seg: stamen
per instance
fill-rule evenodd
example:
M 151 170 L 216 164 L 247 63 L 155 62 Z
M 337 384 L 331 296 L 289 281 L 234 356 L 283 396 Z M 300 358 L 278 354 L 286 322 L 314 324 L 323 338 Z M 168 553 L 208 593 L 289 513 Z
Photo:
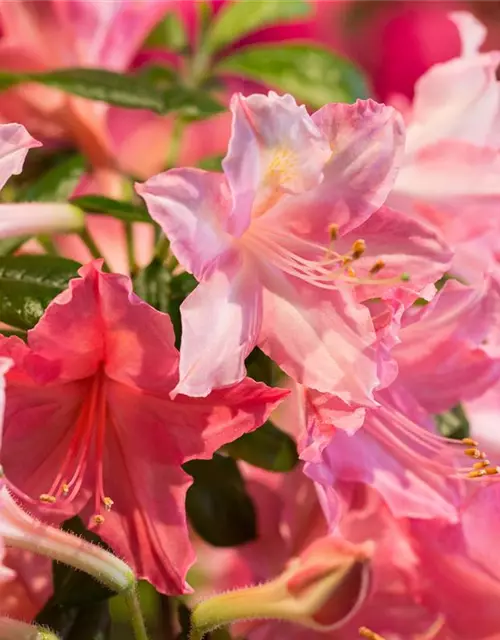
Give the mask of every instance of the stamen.
M 44 493 L 39 496 L 39 500 L 44 503 L 47 504 L 54 504 L 56 501 L 56 497 L 53 495 L 46 493 Z
M 370 274 L 374 275 L 381 271 L 385 266 L 385 262 L 381 259 L 378 259 L 370 269 L 369 272 Z
M 359 631 L 359 633 L 360 637 L 365 638 L 368 640 L 384 640 L 384 638 L 378 634 L 366 627 L 360 627 L 358 631 Z
M 481 452 L 479 449 L 475 448 L 469 448 L 464 450 L 464 454 L 471 457 L 476 458 L 476 459 L 481 457 Z
M 479 445 L 479 443 L 475 440 L 472 439 L 468 437 L 466 437 L 461 440 L 463 444 L 467 445 L 471 447 L 478 447 Z
M 61 488 L 61 493 L 64 495 L 62 496 L 67 496 L 69 492 L 69 485 L 65 483 L 64 482 Z
M 104 497 L 103 502 L 105 509 L 105 510 L 109 512 L 111 509 L 114 503 L 114 501 L 109 497 Z
M 353 260 L 356 260 L 360 258 L 364 253 L 366 249 L 366 244 L 364 240 L 362 239 L 358 239 L 353 243 L 352 248 L 352 256 Z
M 96 525 L 100 525 L 104 523 L 105 522 L 105 518 L 101 515 L 99 514 L 97 514 L 93 516 L 93 520 Z
M 330 242 L 333 242 L 337 240 L 338 236 L 339 229 L 339 225 L 334 223 L 333 223 L 329 225 L 328 230 L 330 238 Z
M 464 454 L 480 460 L 474 463 L 466 475 L 470 478 L 474 479 L 486 476 L 500 475 L 500 466 L 490 466 L 490 462 L 487 458 L 485 453 L 479 449 L 479 442 L 467 437 L 462 439 L 461 443 L 467 446 L 472 445 L 471 447 L 464 449 Z

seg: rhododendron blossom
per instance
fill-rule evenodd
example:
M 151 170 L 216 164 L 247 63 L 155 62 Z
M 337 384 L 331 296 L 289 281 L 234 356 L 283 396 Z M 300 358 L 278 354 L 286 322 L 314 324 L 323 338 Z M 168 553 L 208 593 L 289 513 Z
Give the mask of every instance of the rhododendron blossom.
M 247 98 L 237 95 L 232 100 L 233 132 L 224 166 L 225 176 L 192 169 L 176 169 L 154 177 L 136 189 L 144 197 L 153 218 L 162 225 L 180 262 L 202 282 L 182 306 L 183 334 L 178 392 L 203 397 L 214 387 L 230 385 L 244 377 L 244 360 L 256 343 L 294 378 L 318 390 L 336 392 L 347 400 L 369 401 L 377 382 L 373 350 L 374 335 L 368 312 L 353 299 L 349 285 L 378 280 L 376 259 L 367 278 L 357 279 L 353 264 L 365 251 L 365 242 L 360 236 L 343 255 L 334 247 L 337 234 L 359 226 L 382 204 L 393 182 L 404 140 L 401 122 L 394 110 L 369 101 L 351 105 L 329 104 L 311 117 L 290 97 L 270 93 L 268 97 L 256 95 Z M 210 341 L 202 341 L 204 317 L 216 310 L 217 320 Z
M 184 497 L 191 480 L 180 465 L 193 458 L 209 458 L 217 448 L 260 425 L 286 392 L 249 380 L 200 400 L 178 396 L 174 402 L 168 397 L 178 379 L 178 358 L 170 319 L 133 295 L 127 277 L 103 273 L 92 263 L 81 269 L 81 279 L 72 280 L 69 289 L 56 298 L 36 327 L 28 333 L 28 346 L 17 338 L 2 338 L 0 352 L 11 357 L 15 364 L 7 377 L 7 404 L 1 460 L 8 478 L 15 486 L 50 509 L 44 515 L 50 517 L 50 510 L 67 514 L 81 512 L 131 565 L 163 591 L 177 593 L 188 589 L 184 575 L 193 559 L 185 522 Z M 26 437 L 32 443 L 28 451 L 25 446 Z

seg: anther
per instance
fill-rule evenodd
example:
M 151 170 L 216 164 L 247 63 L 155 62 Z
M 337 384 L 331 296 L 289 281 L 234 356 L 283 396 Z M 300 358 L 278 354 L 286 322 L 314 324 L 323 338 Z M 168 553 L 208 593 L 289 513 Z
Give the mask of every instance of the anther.
M 3 478 L 5 475 L 4 470 L 2 465 L 0 465 L 0 478 Z
M 473 469 L 481 469 L 489 466 L 490 465 L 490 461 L 486 459 L 475 463 L 472 466 Z
M 374 275 L 381 271 L 385 266 L 385 262 L 381 259 L 378 259 L 373 265 L 370 269 L 369 272 L 370 274 Z
M 105 519 L 102 515 L 98 514 L 93 516 L 93 520 L 96 525 L 100 525 L 104 523 Z
M 56 501 L 56 497 L 53 495 L 45 493 L 44 493 L 39 496 L 39 500 L 44 503 L 47 504 L 54 504 Z
M 356 260 L 360 258 L 364 253 L 366 249 L 366 244 L 364 240 L 362 239 L 358 239 L 353 243 L 352 248 L 352 259 Z
M 461 440 L 462 443 L 471 447 L 478 447 L 479 445 L 479 443 L 471 438 L 466 437 Z
M 487 475 L 487 471 L 484 469 L 476 469 L 478 470 L 473 470 L 469 472 L 468 471 L 467 477 L 470 478 L 475 478 L 482 477 L 486 475 Z
M 67 496 L 69 492 L 70 487 L 69 486 L 67 483 L 63 483 L 61 487 L 61 491 L 64 496 Z
M 354 278 L 356 277 L 356 273 L 354 269 L 352 267 L 348 266 L 346 269 L 346 272 L 348 276 Z
M 104 497 L 103 499 L 103 503 L 106 511 L 110 511 L 114 503 L 114 501 L 109 497 Z
M 486 475 L 495 475 L 499 473 L 500 473 L 500 468 L 498 467 L 487 467 L 485 470 Z
M 366 627 L 360 627 L 358 631 L 360 636 L 360 637 L 365 638 L 369 640 L 384 640 L 384 638 Z
M 474 447 L 475 448 L 469 448 L 464 450 L 464 454 L 470 457 L 476 458 L 480 458 L 481 457 L 481 453 L 478 449 Z
M 331 243 L 332 242 L 334 242 L 338 237 L 339 225 L 334 223 L 333 223 L 328 226 L 328 231 Z

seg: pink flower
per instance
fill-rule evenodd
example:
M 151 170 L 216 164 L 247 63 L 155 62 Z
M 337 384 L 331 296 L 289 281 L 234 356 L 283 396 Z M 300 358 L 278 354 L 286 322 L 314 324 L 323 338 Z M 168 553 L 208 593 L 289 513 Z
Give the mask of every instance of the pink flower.
M 455 281 L 449 281 L 428 305 L 408 310 L 403 317 L 401 330 L 399 334 L 400 342 L 391 352 L 399 367 L 399 381 L 428 412 L 437 413 L 448 410 L 460 402 L 477 398 L 500 379 L 500 338 L 498 331 L 500 316 L 500 291 L 498 281 L 488 276 L 475 287 L 467 286 Z
M 134 569 L 163 592 L 178 593 L 188 589 L 184 576 L 194 557 L 187 533 L 184 499 L 191 480 L 180 466 L 192 458 L 209 458 L 217 448 L 262 424 L 286 392 L 249 380 L 200 400 L 179 396 L 173 402 L 168 395 L 178 382 L 178 359 L 170 318 L 149 306 L 132 293 L 130 281 L 124 276 L 102 273 L 94 263 L 81 268 L 81 278 L 72 281 L 69 288 L 53 301 L 36 327 L 28 333 L 28 345 L 15 338 L 1 340 L 1 353 L 9 354 L 15 363 L 7 378 L 7 404 L 1 460 L 10 481 L 26 494 L 41 502 L 43 517 L 48 518 L 52 509 L 58 514 L 81 513 Z
M 456 252 L 451 271 L 471 282 L 481 281 L 484 273 L 490 271 L 496 260 L 499 219 L 497 213 L 500 200 L 500 190 L 497 178 L 500 167 L 500 92 L 495 73 L 500 60 L 500 52 L 478 53 L 478 48 L 485 36 L 485 29 L 470 13 L 454 13 L 451 18 L 458 29 L 462 40 L 462 56 L 432 67 L 417 83 L 413 106 L 408 116 L 407 141 L 404 160 L 387 203 L 398 210 L 418 218 L 440 230 Z
M 16 548 L 8 548 L 4 557 L 3 562 L 4 568 L 12 571 L 12 575 L 4 582 L 0 582 L 0 615 L 26 621 L 31 621 L 43 607 L 52 592 L 52 562 L 50 558 L 38 555 L 32 552 Z
M 272 92 L 268 96 L 256 95 L 247 98 L 237 95 L 232 99 L 233 132 L 224 166 L 225 176 L 194 169 L 175 169 L 152 178 L 136 189 L 144 197 L 152 217 L 162 226 L 180 263 L 200 280 L 200 284 L 182 305 L 183 333 L 179 383 L 175 392 L 205 397 L 212 388 L 226 386 L 244 378 L 244 360 L 256 343 L 292 377 L 311 387 L 340 394 L 347 401 L 369 402 L 377 380 L 372 349 L 375 338 L 368 311 L 355 301 L 350 285 L 359 283 L 350 266 L 366 249 L 361 235 L 344 256 L 334 250 L 335 238 L 357 227 L 381 206 L 392 184 L 404 140 L 400 117 L 391 109 L 367 100 L 351 105 L 329 104 L 311 117 L 289 96 L 279 97 Z M 213 318 L 211 340 L 204 340 L 206 317 Z M 391 279 L 392 284 L 402 281 L 400 277 Z

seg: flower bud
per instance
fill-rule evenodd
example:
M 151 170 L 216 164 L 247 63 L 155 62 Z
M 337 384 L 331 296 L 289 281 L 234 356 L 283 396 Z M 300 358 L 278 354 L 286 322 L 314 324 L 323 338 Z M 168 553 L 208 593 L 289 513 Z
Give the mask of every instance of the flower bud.
M 66 203 L 13 203 L 13 204 L 0 204 L 0 238 L 29 235 L 50 234 L 63 231 L 77 231 L 83 227 L 84 219 L 84 212 L 77 207 Z
M 354 545 L 335 537 L 324 537 L 314 542 L 299 556 L 290 561 L 281 575 L 268 583 L 219 595 L 198 604 L 193 611 L 192 620 L 194 627 L 192 638 L 196 639 L 214 628 L 240 620 L 261 619 L 271 619 L 286 620 L 319 631 L 327 631 L 339 628 L 357 611 L 364 600 L 369 587 L 370 567 L 369 560 L 373 550 L 372 544 Z
M 63 563 L 85 572 L 92 576 L 113 591 L 121 592 L 131 588 L 135 581 L 135 577 L 129 566 L 111 553 L 74 535 L 43 523 L 32 517 L 19 506 L 11 496 L 6 486 L 2 484 L 0 479 L 0 535 L 5 545 L 25 549 Z
M 1 640 L 58 640 L 57 636 L 48 630 L 37 627 L 21 621 L 0 617 L 0 636 Z

